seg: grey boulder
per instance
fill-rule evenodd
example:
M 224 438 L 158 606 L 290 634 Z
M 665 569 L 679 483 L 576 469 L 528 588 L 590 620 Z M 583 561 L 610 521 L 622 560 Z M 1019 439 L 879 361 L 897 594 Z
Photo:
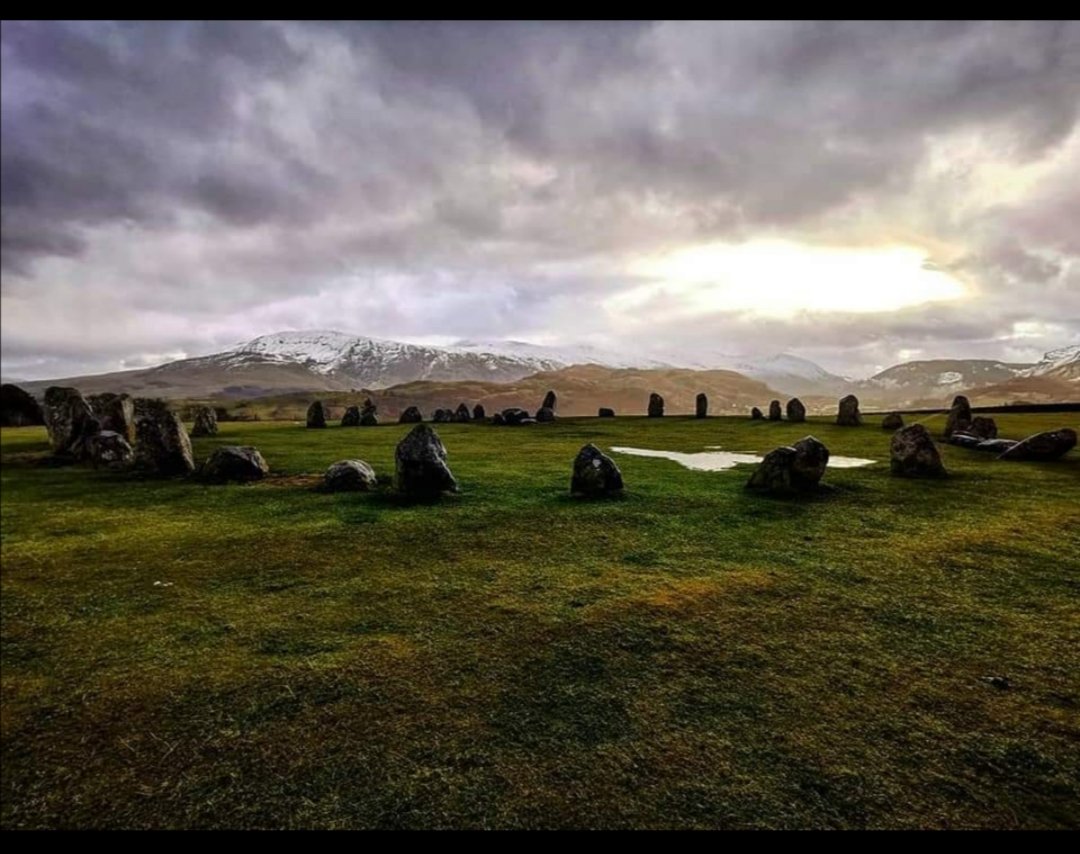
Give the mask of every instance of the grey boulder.
M 622 493 L 624 486 L 620 470 L 614 461 L 591 443 L 582 447 L 574 461 L 570 491 L 572 495 L 580 495 L 590 497 L 610 497 Z
M 377 482 L 375 473 L 371 466 L 362 460 L 354 459 L 348 459 L 335 462 L 325 471 L 324 482 L 327 491 L 369 491 L 375 489 Z
M 890 469 L 892 474 L 905 477 L 930 477 L 934 478 L 947 476 L 947 472 L 943 464 L 938 450 L 928 430 L 921 424 L 913 424 L 897 431 L 892 436 L 890 446 Z
M 446 449 L 435 431 L 427 424 L 418 424 L 398 444 L 395 453 L 395 487 L 401 495 L 411 498 L 435 498 L 445 492 L 458 492 L 458 485 L 448 466 Z
M 256 448 L 249 446 L 224 446 L 215 449 L 202 466 L 201 476 L 207 480 L 222 482 L 231 481 L 248 482 L 262 479 L 269 470 L 267 463 Z

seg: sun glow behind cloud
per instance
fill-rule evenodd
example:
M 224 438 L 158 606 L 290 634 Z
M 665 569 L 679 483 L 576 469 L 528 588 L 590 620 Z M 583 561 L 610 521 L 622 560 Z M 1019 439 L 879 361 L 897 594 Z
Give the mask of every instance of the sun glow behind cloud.
M 870 248 L 828 248 L 777 240 L 760 240 L 737 244 L 708 244 L 641 259 L 631 266 L 630 272 L 649 281 L 608 301 L 606 307 L 615 313 L 653 312 L 692 315 L 722 311 L 746 312 L 771 317 L 788 317 L 801 312 L 885 312 L 925 303 L 960 299 L 969 294 L 967 286 L 956 277 L 931 265 L 925 251 L 909 246 Z

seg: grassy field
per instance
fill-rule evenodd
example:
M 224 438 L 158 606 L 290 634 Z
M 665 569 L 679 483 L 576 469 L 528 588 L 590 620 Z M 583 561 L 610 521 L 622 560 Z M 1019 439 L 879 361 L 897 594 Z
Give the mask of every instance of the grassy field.
M 463 492 L 436 505 L 404 506 L 385 494 L 324 494 L 313 489 L 331 461 L 359 456 L 387 475 L 404 426 L 310 431 L 291 423 L 225 423 L 217 438 L 192 440 L 200 460 L 219 444 L 255 444 L 276 474 L 257 486 L 213 486 L 48 466 L 43 428 L 4 429 L 2 450 L 2 827 L 1080 827 L 1080 452 L 1054 464 L 1000 463 L 973 451 L 942 447 L 952 478 L 939 482 L 902 481 L 888 475 L 888 435 L 875 425 L 856 429 L 729 419 L 576 419 L 521 429 L 438 424 Z M 765 451 L 811 432 L 838 454 L 881 460 L 869 468 L 828 471 L 832 492 L 809 501 L 781 501 L 743 492 L 749 470 L 695 473 L 667 460 L 615 455 L 628 486 L 624 500 L 586 503 L 568 498 L 571 459 L 584 442 L 693 452 L 713 444 L 740 451 Z M 1077 422 L 1076 414 L 999 416 L 1002 435 L 1013 438 Z M 1008 677 L 1004 690 L 983 678 Z

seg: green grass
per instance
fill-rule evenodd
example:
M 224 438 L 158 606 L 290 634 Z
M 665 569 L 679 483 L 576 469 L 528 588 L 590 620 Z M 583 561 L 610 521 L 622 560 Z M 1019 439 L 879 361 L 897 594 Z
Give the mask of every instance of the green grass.
M 1001 463 L 975 452 L 942 446 L 950 480 L 906 482 L 887 473 L 888 434 L 876 427 L 755 423 L 740 419 L 573 419 L 526 429 L 437 425 L 463 492 L 434 505 L 407 506 L 383 494 L 325 494 L 312 488 L 331 461 L 359 456 L 387 475 L 404 426 L 313 431 L 285 423 L 225 423 L 218 438 L 193 440 L 199 459 L 219 444 L 255 444 L 276 474 L 259 485 L 212 486 L 46 466 L 43 429 L 2 430 L 2 825 L 6 827 L 1080 827 L 1080 452 L 1053 464 Z M 589 503 L 568 498 L 570 463 L 583 442 L 696 452 L 710 445 L 762 452 L 811 432 L 838 454 L 881 460 L 874 467 L 828 471 L 832 492 L 809 501 L 783 501 L 743 492 L 748 470 L 694 473 L 666 460 L 615 455 L 628 487 L 624 500 Z M 1015 437 L 1076 422 L 1076 415 L 1000 415 L 1001 434 Z M 1008 676 L 1008 691 L 982 681 L 986 675 Z

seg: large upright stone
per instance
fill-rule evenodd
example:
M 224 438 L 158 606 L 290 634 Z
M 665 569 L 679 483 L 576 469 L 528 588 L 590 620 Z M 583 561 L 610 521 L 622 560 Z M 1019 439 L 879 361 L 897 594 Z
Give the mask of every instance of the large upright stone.
M 769 407 L 768 420 L 773 421 L 780 421 L 782 418 L 782 408 L 779 400 L 772 400 Z
M 409 406 L 399 415 L 399 423 L 420 423 L 423 419 L 421 411 L 415 406 Z
M 101 393 L 88 396 L 87 401 L 101 425 L 101 429 L 117 433 L 123 436 L 129 443 L 135 440 L 135 424 L 134 401 L 129 394 Z
M 269 470 L 268 464 L 256 448 L 249 446 L 223 446 L 215 449 L 203 465 L 200 473 L 202 477 L 209 481 L 222 482 L 234 481 L 245 482 L 261 480 Z
M 794 423 L 798 423 L 805 422 L 806 418 L 806 409 L 803 403 L 797 398 L 791 398 L 786 405 L 786 411 L 787 419 Z
M 647 411 L 648 417 L 662 417 L 664 414 L 664 400 L 662 396 L 654 392 L 650 394 Z
M 894 431 L 904 426 L 903 418 L 898 412 L 892 412 L 885 415 L 881 424 L 882 429 Z
M 79 444 L 87 437 L 99 431 L 100 427 L 89 404 L 75 388 L 52 386 L 46 390 L 44 400 L 44 412 L 49 441 L 54 453 L 59 456 L 78 456 L 80 452 Z
M 1059 430 L 1040 433 L 1027 437 L 1001 454 L 997 459 L 1010 460 L 1052 461 L 1061 457 L 1077 445 L 1077 432 L 1070 428 L 1064 428 Z
M 547 408 L 553 411 L 557 410 L 557 398 L 556 393 L 552 390 L 550 390 L 546 393 L 540 408 Z
M 958 395 L 954 398 L 946 420 L 944 435 L 948 439 L 955 432 L 966 432 L 972 418 L 970 402 L 966 396 Z
M 757 407 L 752 407 L 751 412 L 751 420 L 764 420 L 764 415 L 761 409 Z
M 475 421 L 482 421 L 486 419 L 486 412 L 484 406 L 478 403 L 473 407 L 472 418 Z
M 216 411 L 212 408 L 207 406 L 198 406 L 195 411 L 192 435 L 197 437 L 217 435 L 218 431 L 218 424 Z
M 307 411 L 306 424 L 307 428 L 324 428 L 327 426 L 324 406 L 322 402 L 317 400 L 311 403 Z
M 453 419 L 453 411 L 449 409 L 437 408 L 433 414 L 432 421 L 436 423 L 450 423 Z
M 610 497 L 620 494 L 624 488 L 621 473 L 615 462 L 591 443 L 583 446 L 574 460 L 572 477 L 570 490 L 571 494 L 592 497 Z
M 23 389 L 13 384 L 6 383 L 0 386 L 0 426 L 11 427 L 45 425 L 45 417 L 42 408 L 35 398 Z
M 758 490 L 778 495 L 786 495 L 808 493 L 816 489 L 826 470 L 830 454 L 826 446 L 814 437 L 807 436 L 792 445 L 778 448 L 768 453 L 754 471 L 746 485 L 747 489 Z
M 921 424 L 913 424 L 896 431 L 891 438 L 890 451 L 890 469 L 893 474 L 906 477 L 945 477 L 947 473 L 937 448 L 928 430 Z
M 360 415 L 359 426 L 375 426 L 378 424 L 377 411 L 377 407 L 370 397 L 365 399 L 364 403 L 360 410 Z
M 980 416 L 974 416 L 967 427 L 966 432 L 983 440 L 991 440 L 998 438 L 998 431 L 996 423 L 992 417 Z
M 426 424 L 418 424 L 398 444 L 395 454 L 395 485 L 398 492 L 410 498 L 434 498 L 445 492 L 458 492 L 458 486 L 447 464 L 446 450 L 436 432 Z
M 163 475 L 182 475 L 191 473 L 195 468 L 191 444 L 186 429 L 178 416 L 170 410 L 166 402 L 159 401 L 146 401 L 145 414 L 136 422 L 136 445 L 135 462 L 138 467 L 152 473 Z
M 859 407 L 859 401 L 855 395 L 847 395 L 840 400 L 838 406 L 838 412 L 836 420 L 836 424 L 840 426 L 860 426 L 862 422 Z
M 697 393 L 695 401 L 695 417 L 699 419 L 703 419 L 707 417 L 708 407 L 708 401 L 706 393 Z
M 360 409 L 358 405 L 350 405 L 345 410 L 340 423 L 340 427 L 360 427 Z
M 454 421 L 462 423 L 467 423 L 471 421 L 471 416 L 470 411 L 466 403 L 462 402 L 457 408 L 454 415 Z

